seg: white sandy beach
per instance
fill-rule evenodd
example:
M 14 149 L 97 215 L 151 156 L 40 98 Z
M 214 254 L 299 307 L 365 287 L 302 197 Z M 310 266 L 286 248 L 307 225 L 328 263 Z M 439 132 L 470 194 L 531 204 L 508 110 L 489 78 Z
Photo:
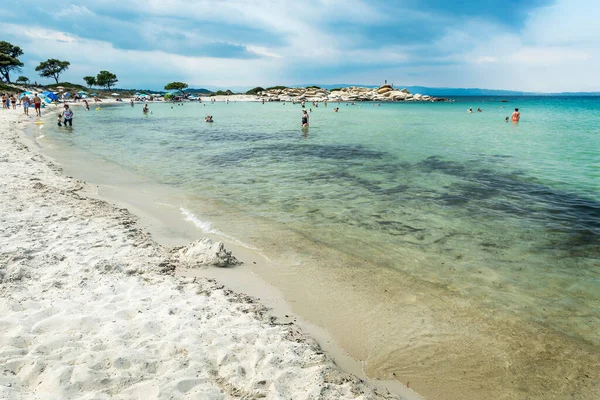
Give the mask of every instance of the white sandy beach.
M 181 263 L 203 268 L 219 268 L 213 265 L 233 260 L 221 249 L 218 255 L 211 246 L 189 248 L 176 255 L 154 242 L 150 236 L 136 227 L 136 217 L 127 211 L 80 194 L 84 183 L 62 175 L 58 168 L 19 142 L 24 127 L 35 120 L 13 110 L 0 113 L 0 282 L 0 397 L 4 399 L 130 399 L 179 398 L 216 399 L 240 398 L 297 399 L 369 399 L 398 397 L 372 388 L 357 378 L 340 370 L 312 339 L 306 337 L 293 325 L 279 325 L 270 319 L 266 309 L 252 298 L 237 294 L 208 279 L 173 277 L 173 271 Z

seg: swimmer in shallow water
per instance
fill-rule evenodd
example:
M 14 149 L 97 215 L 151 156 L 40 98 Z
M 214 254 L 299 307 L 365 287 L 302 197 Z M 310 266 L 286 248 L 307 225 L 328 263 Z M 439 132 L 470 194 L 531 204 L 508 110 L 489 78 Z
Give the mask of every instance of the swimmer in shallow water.
M 205 122 L 207 122 L 212 123 L 213 121 L 213 117 L 209 115 L 210 116 L 206 116 L 205 118 Z

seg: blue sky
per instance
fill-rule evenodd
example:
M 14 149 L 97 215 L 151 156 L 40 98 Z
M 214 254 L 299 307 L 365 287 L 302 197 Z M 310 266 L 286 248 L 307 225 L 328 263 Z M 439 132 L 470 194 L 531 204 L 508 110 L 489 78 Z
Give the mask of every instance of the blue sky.
M 398 85 L 417 85 L 441 87 L 473 87 L 551 92 L 558 91 L 600 91 L 600 80 L 596 78 L 600 65 L 600 2 L 596 0 L 328 0 L 295 1 L 279 0 L 109 0 L 79 1 L 57 0 L 52 2 L 21 0 L 4 4 L 0 12 L 1 38 L 22 47 L 26 54 L 21 58 L 26 65 L 21 73 L 33 80 L 48 81 L 36 75 L 34 67 L 48 57 L 71 61 L 71 67 L 61 79 L 82 84 L 82 76 L 95 74 L 105 68 L 119 76 L 118 86 L 157 89 L 174 80 L 184 81 L 195 87 L 226 88 L 314 83 L 330 84 L 341 83 L 381 84 L 385 79 Z

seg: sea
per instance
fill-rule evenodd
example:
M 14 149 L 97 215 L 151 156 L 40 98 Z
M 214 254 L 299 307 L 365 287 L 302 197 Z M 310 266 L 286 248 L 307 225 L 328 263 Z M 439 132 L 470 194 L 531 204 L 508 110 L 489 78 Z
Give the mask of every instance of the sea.
M 151 113 L 143 115 L 141 105 L 92 105 L 90 112 L 76 107 L 73 127 L 58 127 L 49 116 L 40 144 L 83 155 L 81 163 L 111 163 L 126 171 L 183 194 L 172 207 L 178 208 L 182 222 L 196 225 L 199 236 L 210 231 L 267 256 L 276 266 L 263 277 L 280 288 L 299 313 L 329 330 L 347 352 L 362 361 L 364 370 L 372 377 L 398 380 L 431 398 L 589 398 L 598 392 L 598 361 L 600 357 L 600 97 L 459 97 L 450 102 L 305 104 L 310 116 L 310 127 L 301 128 L 301 105 L 288 102 L 149 103 Z M 519 123 L 505 122 L 516 107 L 522 112 Z M 213 123 L 203 122 L 206 115 L 213 115 Z

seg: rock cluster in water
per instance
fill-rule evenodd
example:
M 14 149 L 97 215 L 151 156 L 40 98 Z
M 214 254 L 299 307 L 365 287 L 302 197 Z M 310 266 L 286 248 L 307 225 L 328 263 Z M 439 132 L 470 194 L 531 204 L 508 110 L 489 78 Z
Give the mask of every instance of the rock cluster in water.
M 378 88 L 354 87 L 346 87 L 330 91 L 326 89 L 316 88 L 282 88 L 265 90 L 258 93 L 259 98 L 268 101 L 317 101 L 344 102 L 367 101 L 382 102 L 405 101 L 425 101 L 429 102 L 448 101 L 446 98 L 438 98 L 426 95 L 410 93 L 406 88 L 402 89 L 396 89 L 389 85 L 384 85 Z

